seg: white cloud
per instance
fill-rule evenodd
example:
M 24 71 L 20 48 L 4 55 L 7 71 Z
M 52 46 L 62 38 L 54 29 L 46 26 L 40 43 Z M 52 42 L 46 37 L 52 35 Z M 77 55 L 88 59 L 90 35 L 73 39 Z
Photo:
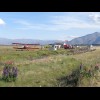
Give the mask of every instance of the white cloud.
M 0 25 L 5 25 L 5 24 L 4 20 L 0 18 Z
M 37 29 L 35 30 L 40 29 L 41 29 L 40 26 L 41 25 L 36 25 L 35 23 L 35 25 L 25 20 L 17 20 L 13 22 L 21 25 L 23 26 L 16 29 L 28 30 L 31 29 Z
M 16 29 L 30 30 L 29 29 L 37 30 L 52 31 L 65 31 L 69 29 L 75 28 L 86 29 L 90 28 L 94 29 L 92 28 L 98 28 L 96 29 L 100 28 L 100 25 L 99 24 L 95 24 L 100 22 L 100 16 L 97 14 L 91 13 L 93 14 L 89 14 L 89 18 L 90 18 L 96 22 L 97 23 L 92 22 L 94 23 L 88 22 L 90 21 L 85 21 L 85 19 L 81 19 L 81 18 L 79 19 L 78 17 L 70 16 L 72 17 L 64 15 L 62 16 L 53 16 L 49 17 L 51 18 L 48 22 L 48 24 L 35 23 L 31 23 L 27 21 L 23 20 L 17 20 L 16 23 L 18 23 L 22 25 L 23 26 Z M 88 19 L 88 14 L 87 17 Z
M 100 14 L 96 13 L 93 13 L 93 12 L 89 14 L 89 17 L 96 23 L 100 23 Z
M 86 19 L 80 19 L 82 18 L 78 19 L 78 17 L 75 17 L 71 16 L 73 17 L 65 16 L 55 16 L 53 20 L 52 19 L 52 23 L 56 26 L 57 26 L 58 30 L 65 30 L 73 28 L 77 28 L 84 29 L 93 28 L 91 29 L 96 28 L 100 28 L 100 25 L 96 23 L 93 22 L 92 24 L 91 22 L 84 20 Z M 93 16 L 94 20 L 99 23 L 100 21 L 100 16 L 96 14 L 97 15 Z
M 69 35 L 65 33 L 60 33 L 62 34 L 59 34 L 58 38 L 62 40 L 66 40 L 67 38 L 68 41 L 75 38 L 76 38 L 80 36 L 70 35 Z
M 37 30 L 47 30 L 51 31 L 49 30 L 55 31 L 56 29 L 57 28 L 53 27 L 53 25 L 42 24 L 38 23 L 31 23 L 25 20 L 18 20 L 14 21 L 14 23 L 18 23 L 18 24 L 22 25 L 22 27 L 18 27 L 17 29 L 26 30 L 32 29 Z
M 15 20 L 14 23 L 17 23 L 23 25 L 28 25 L 26 26 L 31 25 L 30 23 L 24 20 Z

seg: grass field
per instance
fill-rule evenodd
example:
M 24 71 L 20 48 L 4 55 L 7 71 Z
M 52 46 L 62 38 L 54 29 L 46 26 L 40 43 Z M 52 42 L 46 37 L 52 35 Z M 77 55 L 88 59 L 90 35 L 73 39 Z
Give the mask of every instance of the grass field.
M 0 87 L 32 87 L 42 87 L 40 86 L 49 87 L 54 87 L 63 86 L 67 86 L 66 84 L 66 80 L 60 80 L 67 76 L 71 74 L 72 72 L 78 68 L 79 68 L 81 61 L 88 69 L 92 64 L 93 66 L 98 63 L 100 63 L 99 58 L 100 60 L 100 51 L 99 47 L 95 49 L 98 49 L 92 52 L 88 52 L 80 54 L 72 55 L 67 55 L 70 53 L 69 50 L 65 50 L 51 51 L 47 50 L 31 51 L 14 51 L 16 50 L 12 49 L 12 46 L 0 46 L 0 64 L 1 62 L 0 69 Z M 4 82 L 2 79 L 2 72 L 4 65 L 5 62 L 9 61 L 9 60 L 14 62 L 14 64 L 18 69 L 18 76 L 16 81 L 14 82 Z M 82 81 L 80 86 L 88 86 L 90 85 L 88 79 L 84 78 Z M 99 82 L 98 84 L 93 84 L 93 86 L 99 86 Z M 64 83 L 64 85 L 60 85 L 63 83 Z

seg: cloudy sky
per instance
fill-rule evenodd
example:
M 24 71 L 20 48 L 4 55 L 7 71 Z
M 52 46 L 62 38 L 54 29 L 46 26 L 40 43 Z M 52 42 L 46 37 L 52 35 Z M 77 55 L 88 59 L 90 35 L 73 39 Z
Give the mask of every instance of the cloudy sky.
M 52 40 L 56 39 L 57 40 L 70 40 L 77 37 L 84 36 L 84 35 L 96 32 L 100 32 L 100 13 L 98 12 L 0 12 L 0 38 L 19 39 L 17 38 L 24 39 L 31 39 Z

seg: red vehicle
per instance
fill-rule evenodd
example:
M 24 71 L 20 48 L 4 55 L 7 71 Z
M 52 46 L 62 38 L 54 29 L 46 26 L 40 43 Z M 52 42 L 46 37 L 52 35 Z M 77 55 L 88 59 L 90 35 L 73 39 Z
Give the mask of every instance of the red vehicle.
M 24 44 L 18 43 L 14 43 L 12 44 L 16 46 L 12 47 L 17 50 L 17 49 L 22 50 L 31 50 L 40 49 L 40 45 L 38 44 Z
M 64 49 L 72 49 L 74 47 L 68 44 L 64 43 L 63 47 L 64 45 Z

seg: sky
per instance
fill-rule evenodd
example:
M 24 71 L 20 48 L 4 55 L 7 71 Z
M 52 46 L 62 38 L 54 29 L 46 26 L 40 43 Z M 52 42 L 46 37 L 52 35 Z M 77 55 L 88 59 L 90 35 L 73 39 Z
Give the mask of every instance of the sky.
M 100 32 L 100 12 L 0 12 L 0 38 L 17 39 L 31 39 L 48 40 L 71 40 L 77 37 L 79 37 L 96 32 Z

